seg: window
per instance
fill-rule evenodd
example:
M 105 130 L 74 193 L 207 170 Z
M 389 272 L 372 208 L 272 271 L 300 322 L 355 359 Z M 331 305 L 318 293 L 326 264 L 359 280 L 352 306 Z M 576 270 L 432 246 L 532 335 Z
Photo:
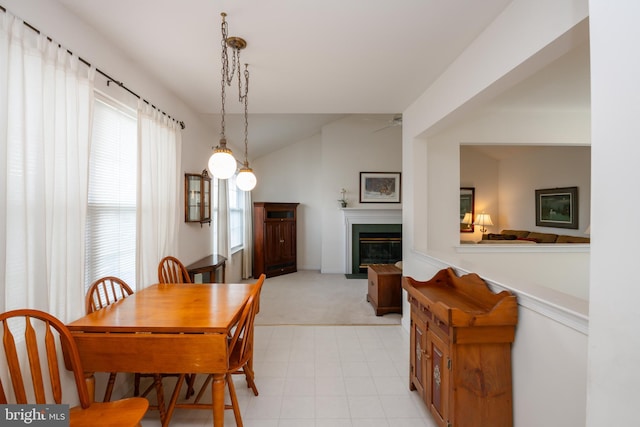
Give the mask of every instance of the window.
M 229 198 L 230 232 L 230 241 L 231 251 L 233 252 L 243 247 L 244 233 L 243 234 L 244 202 L 244 192 L 238 189 L 236 183 L 236 174 L 229 181 Z
M 109 275 L 118 276 L 135 289 L 136 269 L 136 208 L 137 120 L 135 112 L 128 108 L 106 98 L 97 96 L 94 107 L 93 128 L 89 166 L 88 211 L 87 212 L 85 262 L 85 289 L 98 278 Z
M 229 195 L 228 193 L 230 238 L 229 241 L 232 253 L 242 248 L 244 243 L 244 221 L 245 199 L 244 192 L 238 189 L 235 182 L 236 174 L 228 180 Z M 218 209 L 219 211 L 218 194 L 219 188 L 217 179 L 214 179 L 213 188 L 213 220 L 214 224 L 218 224 Z M 213 245 L 217 245 L 217 242 Z

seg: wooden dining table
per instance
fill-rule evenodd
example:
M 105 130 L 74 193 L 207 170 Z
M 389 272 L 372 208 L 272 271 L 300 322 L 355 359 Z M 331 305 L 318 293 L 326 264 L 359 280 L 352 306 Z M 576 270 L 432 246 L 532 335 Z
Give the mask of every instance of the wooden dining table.
M 239 319 L 241 311 L 255 285 L 251 283 L 208 283 L 204 284 L 155 284 L 115 303 L 72 322 L 67 325 L 77 344 L 90 391 L 95 393 L 94 372 L 109 372 L 213 374 L 212 392 L 213 427 L 222 427 L 224 422 L 224 406 L 225 374 L 228 368 L 227 336 Z M 172 408 L 164 412 L 163 396 L 159 396 L 159 406 L 163 426 L 169 425 Z

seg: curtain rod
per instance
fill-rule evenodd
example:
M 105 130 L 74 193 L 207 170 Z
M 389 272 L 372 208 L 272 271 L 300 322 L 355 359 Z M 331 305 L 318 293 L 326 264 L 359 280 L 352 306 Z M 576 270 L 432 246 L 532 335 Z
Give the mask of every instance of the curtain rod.
M 181 129 L 185 129 L 185 125 L 184 121 L 179 121 L 160 109 L 124 85 L 124 83 L 113 78 L 109 75 L 96 67 L 96 71 L 107 79 L 107 87 L 112 82 L 128 92 L 132 95 L 139 99 L 140 99 L 150 106 L 180 125 Z M 27 22 L 23 20 L 24 25 L 40 35 L 42 34 L 41 31 L 36 28 Z M 81 57 L 77 56 L 78 60 L 90 67 L 92 67 L 90 63 Z M 0 10 L 6 13 L 7 9 L 0 4 Z M 46 37 L 50 42 L 57 43 L 51 37 L 47 36 Z M 67 51 L 70 55 L 75 55 L 68 48 Z M 62 47 L 59 43 L 58 47 Z

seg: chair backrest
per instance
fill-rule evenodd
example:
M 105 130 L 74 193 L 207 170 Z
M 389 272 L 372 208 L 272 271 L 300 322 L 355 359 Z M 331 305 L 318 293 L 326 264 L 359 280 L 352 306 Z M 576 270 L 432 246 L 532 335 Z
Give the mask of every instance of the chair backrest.
M 259 305 L 259 299 L 262 286 L 266 277 L 265 274 L 261 274 L 244 307 L 241 315 L 235 327 L 235 330 L 229 342 L 229 354 L 232 355 L 239 365 L 246 363 L 251 357 L 253 350 L 253 337 L 255 317 L 257 313 Z
M 87 314 L 94 312 L 130 295 L 133 294 L 133 290 L 121 279 L 112 276 L 108 276 L 96 280 L 90 287 L 86 295 L 85 305 Z
M 5 388 L 0 379 L 0 404 L 14 403 L 21 404 L 58 404 L 71 402 L 75 399 L 62 399 L 63 388 L 60 372 L 60 360 L 64 360 L 64 368 L 73 372 L 78 395 L 82 408 L 88 408 L 91 404 L 77 347 L 70 332 L 62 322 L 50 314 L 38 310 L 28 309 L 19 309 L 0 314 L 0 321 L 2 329 L 2 347 L 0 353 L 5 353 L 0 358 L 6 360 L 12 388 Z M 9 401 L 5 390 L 13 391 L 13 399 Z M 21 357 L 25 353 L 28 358 Z
M 159 283 L 192 283 L 191 279 L 185 266 L 176 258 L 172 256 L 167 256 L 161 260 L 158 266 L 158 277 Z

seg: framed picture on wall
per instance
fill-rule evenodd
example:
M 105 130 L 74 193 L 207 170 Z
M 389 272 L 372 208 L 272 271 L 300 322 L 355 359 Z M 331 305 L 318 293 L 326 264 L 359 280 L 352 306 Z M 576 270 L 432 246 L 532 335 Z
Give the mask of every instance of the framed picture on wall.
M 360 172 L 360 203 L 401 203 L 401 172 Z
M 474 232 L 475 204 L 475 187 L 460 187 L 460 232 L 467 232 L 472 233 Z
M 574 229 L 578 229 L 578 187 L 566 187 L 564 188 L 542 189 L 535 190 L 536 226 Z

